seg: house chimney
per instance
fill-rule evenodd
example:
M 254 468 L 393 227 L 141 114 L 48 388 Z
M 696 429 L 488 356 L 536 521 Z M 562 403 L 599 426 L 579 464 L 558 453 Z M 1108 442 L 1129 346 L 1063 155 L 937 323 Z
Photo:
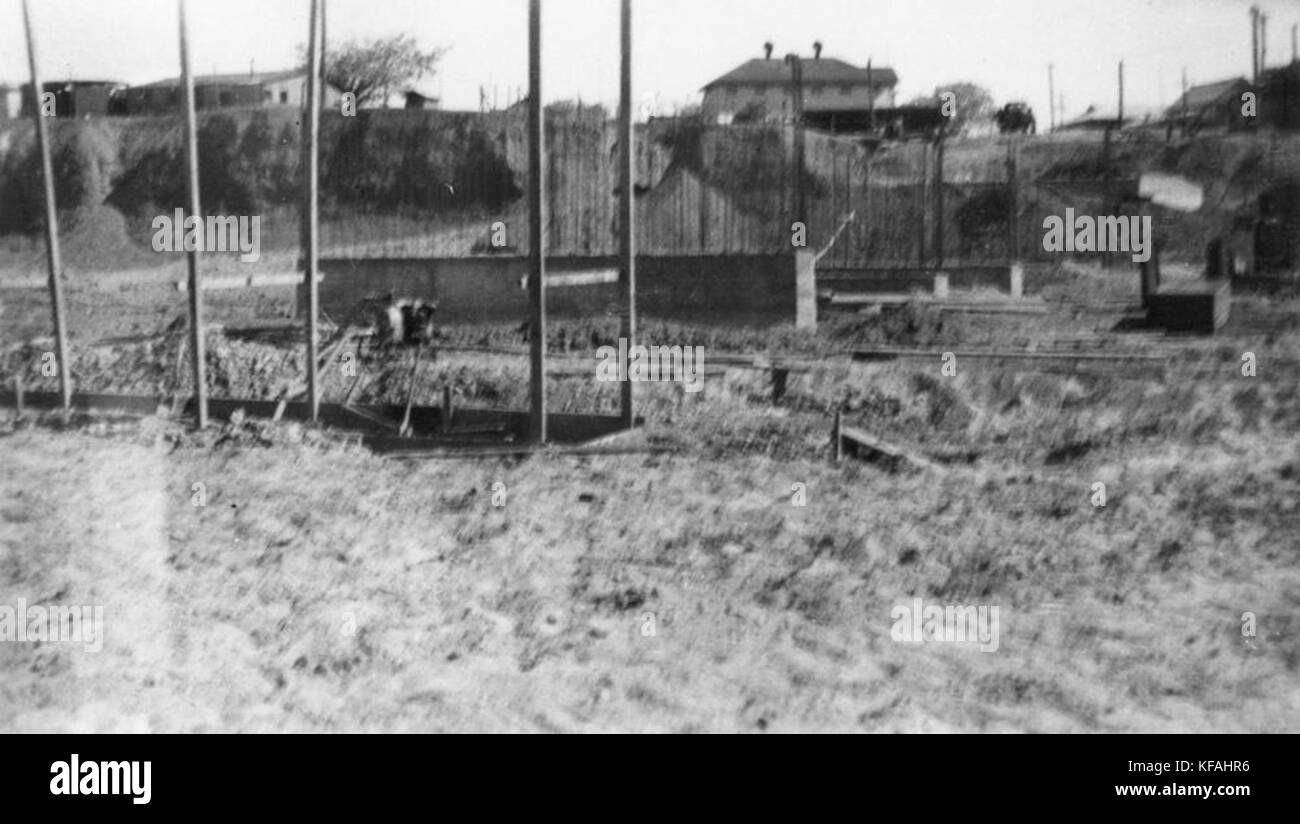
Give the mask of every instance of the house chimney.
M 764 43 L 765 57 L 766 60 L 770 60 L 774 48 L 774 44 L 770 41 Z
M 815 41 L 813 45 L 814 55 L 814 59 L 820 59 L 823 44 L 819 41 Z

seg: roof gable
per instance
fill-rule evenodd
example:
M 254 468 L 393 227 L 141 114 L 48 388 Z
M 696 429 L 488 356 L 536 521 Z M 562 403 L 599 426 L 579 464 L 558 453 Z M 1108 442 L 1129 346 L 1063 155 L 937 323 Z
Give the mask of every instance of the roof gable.
M 1190 109 L 1195 109 L 1221 102 L 1230 96 L 1236 96 L 1240 90 L 1251 86 L 1245 78 L 1239 77 L 1231 79 L 1190 87 L 1185 94 L 1172 106 L 1168 108 L 1167 112 L 1175 113 L 1179 111 L 1185 106 Z
M 717 85 L 725 84 L 770 86 L 790 84 L 790 66 L 782 59 L 753 58 L 702 87 L 707 90 Z M 822 57 L 802 60 L 803 78 L 805 84 L 816 83 L 867 84 L 869 72 L 864 68 L 859 68 L 837 58 Z M 889 67 L 873 67 L 871 74 L 871 85 L 880 87 L 897 85 L 897 74 Z

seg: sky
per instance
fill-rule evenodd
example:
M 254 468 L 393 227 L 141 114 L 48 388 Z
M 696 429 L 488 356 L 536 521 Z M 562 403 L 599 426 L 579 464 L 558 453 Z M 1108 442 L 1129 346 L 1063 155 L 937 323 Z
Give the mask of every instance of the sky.
M 1176 101 L 1184 68 L 1191 85 L 1250 74 L 1249 0 L 634 0 L 634 87 L 640 111 L 664 112 L 699 100 L 700 87 L 745 60 L 762 55 L 762 43 L 773 41 L 777 57 L 793 51 L 810 57 L 814 40 L 824 43 L 823 53 L 859 65 L 889 66 L 899 74 L 899 103 L 953 81 L 971 81 L 990 89 L 996 101 L 1025 100 L 1033 106 L 1040 124 L 1048 121 L 1048 65 L 1053 63 L 1056 93 L 1064 96 L 1066 117 L 1078 116 L 1089 104 L 1115 111 L 1118 61 L 1125 61 L 1125 111 L 1144 112 Z M 436 76 L 422 85 L 442 97 L 444 108 L 478 109 L 480 85 L 503 106 L 527 86 L 527 0 L 328 0 L 327 38 L 332 43 L 406 32 L 424 46 L 448 47 Z M 43 78 L 87 77 L 141 83 L 178 75 L 177 0 L 30 0 Z M 192 64 L 197 73 L 290 68 L 307 33 L 308 0 L 189 0 Z M 619 64 L 619 0 L 543 0 L 543 96 L 545 100 L 574 99 L 617 106 Z M 29 78 L 20 0 L 0 0 L 0 82 L 23 83 Z M 1266 62 L 1275 66 L 1291 60 L 1292 25 L 1300 22 L 1300 1 L 1257 0 L 1268 17 Z

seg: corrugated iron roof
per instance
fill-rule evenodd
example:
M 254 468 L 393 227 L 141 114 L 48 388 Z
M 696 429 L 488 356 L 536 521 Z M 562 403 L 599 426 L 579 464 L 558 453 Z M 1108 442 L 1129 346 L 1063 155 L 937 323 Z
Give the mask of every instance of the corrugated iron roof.
M 299 68 L 273 72 L 250 73 L 208 74 L 194 74 L 193 81 L 195 86 L 220 85 L 260 85 L 306 75 L 306 68 Z M 180 86 L 180 77 L 173 77 L 138 86 L 134 88 L 150 88 Z
M 790 83 L 791 69 L 783 59 L 753 58 L 702 87 L 706 90 L 720 84 L 769 85 L 785 85 Z M 857 67 L 837 58 L 824 57 L 816 59 L 805 58 L 802 62 L 804 84 L 819 83 L 840 83 L 863 84 L 867 82 L 868 73 L 866 69 Z M 870 80 L 874 86 L 892 86 L 897 84 L 897 75 L 890 67 L 873 67 Z
M 1239 77 L 1190 87 L 1186 93 L 1172 106 L 1165 111 L 1173 116 L 1181 112 L 1185 104 L 1188 109 L 1195 109 L 1221 102 L 1230 96 L 1237 96 L 1238 91 L 1250 85 L 1245 78 Z

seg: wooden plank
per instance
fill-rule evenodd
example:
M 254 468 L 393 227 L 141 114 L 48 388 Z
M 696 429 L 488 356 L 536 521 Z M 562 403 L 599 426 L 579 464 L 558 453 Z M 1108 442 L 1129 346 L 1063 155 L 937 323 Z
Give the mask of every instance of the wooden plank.
M 378 434 L 394 431 L 404 409 L 404 405 L 321 403 L 320 418 L 326 425 L 353 431 L 367 431 Z M 527 434 L 530 414 L 522 411 L 465 407 L 456 409 L 457 427 L 450 433 L 453 438 L 489 433 L 522 437 Z M 621 417 L 616 415 L 555 413 L 548 415 L 554 439 L 562 443 L 581 443 L 623 430 Z M 150 416 L 165 412 L 166 401 L 156 396 L 140 396 L 116 394 L 73 393 L 72 408 L 86 412 L 121 413 Z M 250 417 L 271 419 L 278 413 L 283 418 L 304 421 L 310 418 L 310 407 L 304 402 L 281 403 L 277 400 L 238 399 L 208 399 L 209 410 L 214 417 L 228 418 L 238 409 Z M 433 406 L 412 406 L 412 420 L 418 432 L 436 432 L 440 430 L 441 409 Z M 23 391 L 24 403 L 28 409 L 58 409 L 62 403 L 58 393 Z M 194 412 L 193 398 L 177 397 L 176 414 Z M 12 390 L 0 390 L 0 406 L 14 406 L 17 398 Z
M 848 452 L 873 461 L 882 461 L 896 466 L 906 462 L 918 468 L 942 472 L 943 467 L 916 452 L 885 441 L 859 428 L 839 425 L 839 439 L 841 446 L 836 450 L 837 458 L 842 453 L 844 441 L 852 445 Z
M 433 446 L 422 448 L 385 451 L 382 447 L 375 450 L 386 458 L 411 460 L 446 459 L 469 459 L 542 455 L 599 457 L 604 456 L 648 455 L 676 454 L 679 450 L 659 446 L 621 447 L 564 446 L 550 445 L 541 447 L 521 444 L 517 446 L 485 446 L 478 448 L 440 448 Z M 401 439 L 401 445 L 409 447 L 414 439 Z
M 1165 362 L 1169 356 L 1143 353 L 1112 353 L 1065 351 L 1045 352 L 1041 351 L 981 350 L 953 351 L 955 358 L 1027 360 L 1065 360 L 1082 361 L 1086 360 L 1116 362 L 1120 361 Z M 856 350 L 851 354 L 854 361 L 886 360 L 905 357 L 939 360 L 944 353 L 938 351 L 881 347 Z
M 293 273 L 267 273 L 242 276 L 226 276 L 205 278 L 200 287 L 203 291 L 232 290 L 251 288 L 280 287 L 295 287 L 304 283 L 304 275 Z M 174 281 L 176 290 L 183 293 L 188 291 L 188 286 L 185 280 Z M 317 272 L 316 283 L 323 282 L 324 274 Z
M 896 306 L 915 304 L 947 311 L 1002 313 L 1047 314 L 1048 305 L 1039 298 L 973 299 L 968 297 L 937 298 L 921 293 L 848 293 L 823 291 L 824 299 L 832 306 Z
M 547 288 L 558 287 L 569 287 L 615 283 L 619 283 L 619 273 L 617 269 L 600 269 L 598 270 L 564 273 L 546 274 L 545 281 Z M 520 289 L 528 289 L 531 279 L 529 275 L 524 275 L 520 280 Z

